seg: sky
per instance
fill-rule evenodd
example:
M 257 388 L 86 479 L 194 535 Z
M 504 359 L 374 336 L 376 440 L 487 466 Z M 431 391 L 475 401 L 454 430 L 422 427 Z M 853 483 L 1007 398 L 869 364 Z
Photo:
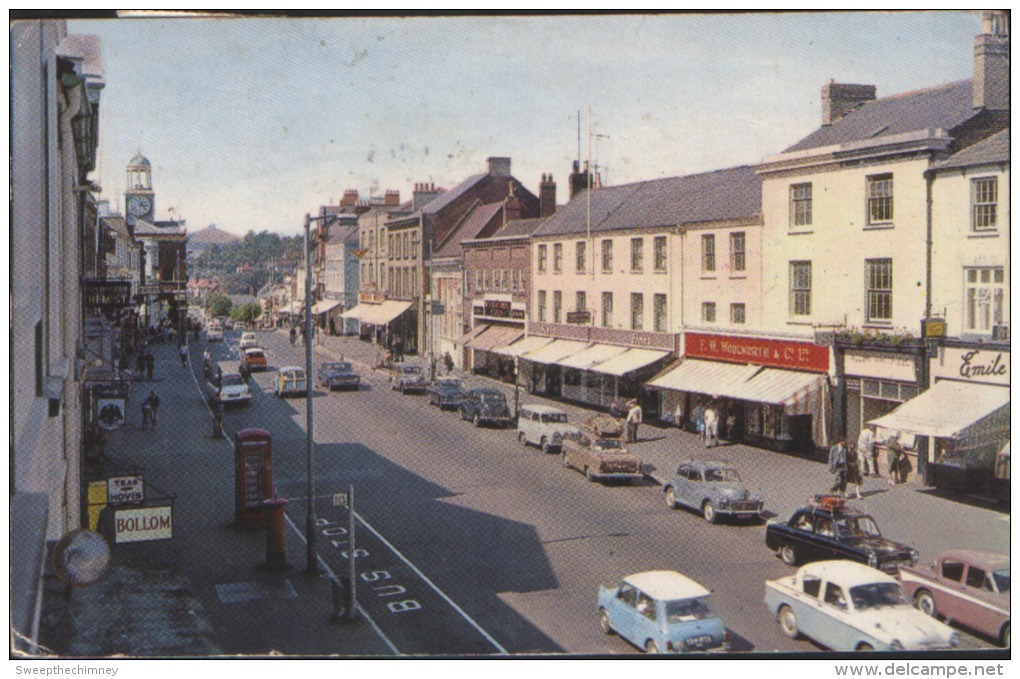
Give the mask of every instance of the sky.
M 828 81 L 875 84 L 880 97 L 972 77 L 973 41 L 981 26 L 978 12 L 677 14 L 485 17 L 131 18 L 68 21 L 69 32 L 100 36 L 106 82 L 101 101 L 98 179 L 105 199 L 124 210 L 125 166 L 139 151 L 151 161 L 158 219 L 183 218 L 192 232 L 212 224 L 236 234 L 266 230 L 288 235 L 302 232 L 304 215 L 336 202 L 348 188 L 365 197 L 393 189 L 409 200 L 414 183 L 429 182 L 448 188 L 485 169 L 488 156 L 512 157 L 512 174 L 537 195 L 542 173 L 553 173 L 561 205 L 567 201 L 567 180 L 573 160 L 598 164 L 605 184 L 619 184 L 756 163 L 798 141 L 821 125 L 820 89 Z

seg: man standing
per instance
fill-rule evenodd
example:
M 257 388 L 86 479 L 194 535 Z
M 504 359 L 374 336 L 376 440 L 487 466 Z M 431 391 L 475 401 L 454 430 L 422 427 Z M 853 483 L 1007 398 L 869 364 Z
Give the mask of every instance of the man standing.
M 628 442 L 637 442 L 638 438 L 638 428 L 642 421 L 643 411 L 635 398 L 629 402 L 629 408 L 627 416 L 627 428 Z
M 888 484 L 893 485 L 906 482 L 906 475 L 903 470 L 904 462 L 906 455 L 904 450 L 899 441 L 899 432 L 892 435 L 886 442 L 888 468 Z
M 704 414 L 705 430 L 705 436 L 706 448 L 714 447 L 716 445 L 718 436 L 718 415 L 713 405 L 709 405 Z
M 147 379 L 152 381 L 154 372 L 154 356 L 151 350 L 147 350 L 146 353 L 145 360 Z
M 877 465 L 874 458 L 874 436 L 873 425 L 864 425 L 857 441 L 857 456 L 859 469 L 862 476 L 880 476 Z
M 842 498 L 845 494 L 847 479 L 847 454 L 844 440 L 841 439 L 829 449 L 828 468 L 829 473 L 835 475 L 835 483 L 829 490 Z
M 180 356 L 182 367 L 187 367 L 188 357 L 188 347 L 186 343 L 182 343 L 180 349 Z

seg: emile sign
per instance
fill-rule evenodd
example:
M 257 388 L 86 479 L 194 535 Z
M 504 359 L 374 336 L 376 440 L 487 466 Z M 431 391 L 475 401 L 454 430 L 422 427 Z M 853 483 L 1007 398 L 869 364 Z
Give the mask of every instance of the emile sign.
M 1010 382 L 1010 356 L 1009 352 L 947 347 L 943 349 L 938 359 L 932 362 L 932 375 L 937 377 L 1009 386 Z

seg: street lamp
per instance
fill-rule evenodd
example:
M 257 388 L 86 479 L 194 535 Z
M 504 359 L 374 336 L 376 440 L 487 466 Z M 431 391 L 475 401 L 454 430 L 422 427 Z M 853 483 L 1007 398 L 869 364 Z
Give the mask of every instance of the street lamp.
M 315 508 L 313 456 L 313 442 L 314 438 L 313 421 L 312 360 L 311 286 L 310 225 L 313 218 L 306 212 L 304 227 L 305 304 L 305 361 L 306 383 L 306 450 L 307 472 L 306 567 L 306 574 L 317 575 L 318 569 L 316 543 L 317 523 Z

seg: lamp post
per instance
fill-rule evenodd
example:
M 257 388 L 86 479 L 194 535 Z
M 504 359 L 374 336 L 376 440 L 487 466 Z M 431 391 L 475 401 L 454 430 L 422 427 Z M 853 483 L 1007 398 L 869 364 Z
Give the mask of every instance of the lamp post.
M 310 226 L 312 219 L 306 212 L 304 227 L 305 304 L 305 360 L 306 382 L 306 450 L 307 472 L 306 569 L 306 574 L 313 575 L 318 573 L 316 542 L 317 522 L 315 511 L 313 452 L 314 431 L 313 425 L 312 360 L 311 285 Z

